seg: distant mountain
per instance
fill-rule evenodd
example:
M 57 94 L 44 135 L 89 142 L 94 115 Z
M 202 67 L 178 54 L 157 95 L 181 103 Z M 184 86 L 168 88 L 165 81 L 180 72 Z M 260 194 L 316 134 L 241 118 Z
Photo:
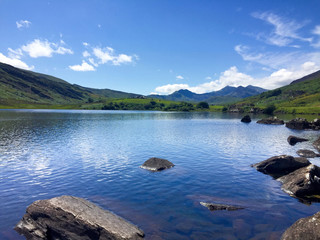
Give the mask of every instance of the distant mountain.
M 128 93 L 106 89 L 97 89 L 87 88 L 77 85 L 69 83 L 61 79 L 51 76 L 21 69 L 2 63 L 0 63 L 0 104 L 17 103 L 15 104 L 21 103 L 26 104 L 30 103 L 43 104 L 73 104 L 82 103 L 102 98 L 128 98 L 139 97 L 142 95 Z
M 289 85 L 279 88 L 261 93 L 261 94 L 244 99 L 231 106 L 231 109 L 241 109 L 245 111 L 254 108 L 258 109 L 263 109 L 271 105 L 275 105 L 276 111 L 286 113 L 313 113 L 311 114 L 320 113 L 320 71 L 318 71 L 296 80 L 290 83 Z
M 233 102 L 251 96 L 259 94 L 266 91 L 265 89 L 249 85 L 250 86 L 244 87 L 240 86 L 236 87 L 227 86 L 220 90 L 202 94 L 197 94 L 185 89 L 177 91 L 169 95 L 149 95 L 148 97 L 174 101 L 181 101 L 196 102 L 205 101 L 211 104 L 223 104 Z

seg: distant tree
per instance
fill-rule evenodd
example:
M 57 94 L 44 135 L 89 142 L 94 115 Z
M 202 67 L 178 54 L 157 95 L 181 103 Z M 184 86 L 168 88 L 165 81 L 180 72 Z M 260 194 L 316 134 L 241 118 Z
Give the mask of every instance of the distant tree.
M 263 113 L 270 115 L 272 115 L 275 110 L 276 110 L 276 106 L 273 104 L 268 105 L 264 110 Z
M 209 109 L 209 104 L 206 102 L 200 102 L 195 106 L 199 109 Z
M 88 99 L 88 103 L 93 103 L 94 102 L 93 98 L 89 97 Z

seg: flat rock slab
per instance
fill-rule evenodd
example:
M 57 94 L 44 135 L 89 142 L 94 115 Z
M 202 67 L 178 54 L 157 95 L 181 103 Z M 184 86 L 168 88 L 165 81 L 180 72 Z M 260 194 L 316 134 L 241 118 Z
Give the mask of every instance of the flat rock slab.
M 320 157 L 320 154 L 318 154 L 310 150 L 305 149 L 301 149 L 297 151 L 297 154 L 302 157 L 309 158 L 311 158 Z
M 320 211 L 312 216 L 304 218 L 302 218 L 297 221 L 282 234 L 281 240 L 313 240 L 320 239 Z
M 294 196 L 300 198 L 312 198 L 312 196 L 320 195 L 320 168 L 312 164 L 309 165 L 309 166 L 301 168 L 287 175 L 281 177 L 276 180 L 279 180 L 282 184 L 282 190 L 289 194 L 289 195 Z
M 252 122 L 251 121 L 251 119 L 249 115 L 245 115 L 241 120 L 241 122 L 248 123 Z
M 304 118 L 298 118 L 291 120 L 285 124 L 285 126 L 291 129 L 300 130 L 311 129 L 311 126 L 309 122 Z
M 208 208 L 211 211 L 222 210 L 233 211 L 237 210 L 244 209 L 244 207 L 228 205 L 222 204 L 210 203 L 204 202 L 200 202 L 201 205 Z
M 84 199 L 71 196 L 62 196 L 50 199 L 36 201 L 29 206 L 21 221 L 16 225 L 15 230 L 19 233 L 25 236 L 27 240 L 50 239 L 62 239 L 93 240 L 97 239 L 102 240 L 138 240 L 144 238 L 144 232 L 134 225 L 128 222 L 122 218 L 106 210 L 102 209 L 96 205 Z
M 283 125 L 284 123 L 284 121 L 280 119 L 279 119 L 276 117 L 268 117 L 270 118 L 262 119 L 257 121 L 258 124 L 263 124 L 278 125 Z
M 287 174 L 292 172 L 300 168 L 305 167 L 311 164 L 306 158 L 295 158 L 291 156 L 287 155 L 281 155 L 279 156 L 275 156 L 261 162 L 251 165 L 251 166 L 255 168 L 259 171 L 273 176 L 276 177 L 280 177 Z
M 308 139 L 304 138 L 302 138 L 290 135 L 287 139 L 288 143 L 293 146 L 297 143 L 300 142 L 308 141 Z
M 175 165 L 171 162 L 165 159 L 157 158 L 153 157 L 146 161 L 140 166 L 141 168 L 146 169 L 152 171 L 160 171 L 174 167 Z

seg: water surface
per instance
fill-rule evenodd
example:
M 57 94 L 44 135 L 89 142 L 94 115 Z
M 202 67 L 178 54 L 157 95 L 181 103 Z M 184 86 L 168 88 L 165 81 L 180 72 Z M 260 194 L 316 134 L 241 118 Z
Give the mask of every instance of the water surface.
M 285 140 L 290 134 L 314 140 L 318 137 L 319 132 L 290 130 L 283 126 L 273 126 L 256 124 L 257 117 L 249 124 L 240 123 L 240 116 L 217 113 L 189 113 L 122 111 L 75 111 L 53 110 L 1 110 L 0 118 L 0 239 L 23 239 L 12 229 L 25 212 L 27 206 L 36 200 L 50 198 L 62 195 L 72 195 L 85 198 L 129 220 L 144 230 L 148 239 L 278 239 L 286 228 L 299 218 L 308 216 L 320 211 L 320 204 L 306 205 L 282 192 L 280 188 L 280 183 L 250 167 L 250 165 L 276 155 L 286 154 L 297 156 L 295 152 L 301 148 L 313 149 L 310 141 L 291 146 Z M 150 157 L 161 157 L 171 161 L 177 166 L 166 171 L 153 173 L 138 167 Z M 212 212 L 199 204 L 200 201 L 211 201 L 245 206 L 245 210 Z M 314 158 L 312 162 L 319 165 L 319 158 Z

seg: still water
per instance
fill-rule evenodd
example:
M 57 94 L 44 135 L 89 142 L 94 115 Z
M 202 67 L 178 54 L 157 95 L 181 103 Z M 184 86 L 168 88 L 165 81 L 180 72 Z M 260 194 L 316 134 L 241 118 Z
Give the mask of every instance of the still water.
M 308 205 L 302 203 L 281 191 L 280 183 L 250 167 L 250 165 L 276 155 L 286 154 L 297 156 L 295 152 L 301 148 L 313 149 L 310 141 L 291 146 L 285 141 L 290 134 L 315 140 L 320 133 L 311 131 L 294 131 L 282 126 L 273 126 L 256 124 L 257 117 L 249 124 L 240 123 L 240 116 L 217 113 L 189 113 L 122 111 L 79 111 L 45 110 L 1 110 L 0 115 L 0 239 L 23 239 L 13 229 L 25 212 L 27 206 L 36 200 L 50 198 L 62 195 L 72 195 L 84 198 L 112 211 L 137 225 L 145 231 L 147 239 L 279 239 L 284 230 L 299 218 L 308 216 L 320 211 L 320 203 Z M 138 167 L 150 157 L 158 157 L 168 159 L 176 165 L 173 169 L 154 173 Z M 247 208 L 237 211 L 218 211 L 212 212 L 198 203 L 202 201 L 240 205 Z M 320 165 L 319 158 L 311 159 L 314 164 Z

